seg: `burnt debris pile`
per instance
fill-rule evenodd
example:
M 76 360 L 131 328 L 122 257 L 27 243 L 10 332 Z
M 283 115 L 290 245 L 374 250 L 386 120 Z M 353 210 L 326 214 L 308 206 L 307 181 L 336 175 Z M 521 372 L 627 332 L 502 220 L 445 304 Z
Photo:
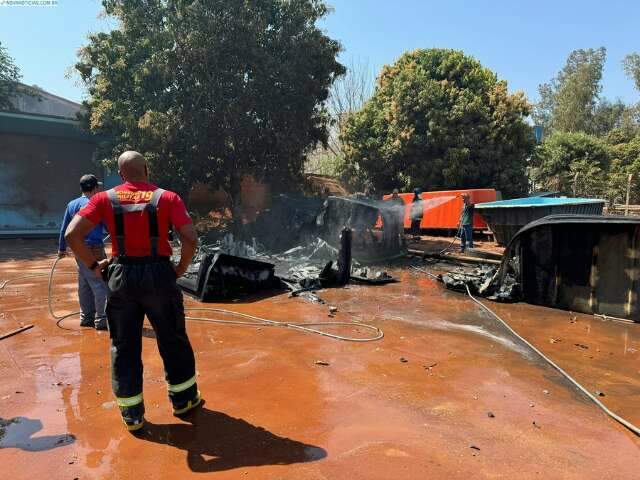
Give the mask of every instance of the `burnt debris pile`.
M 184 277 L 178 281 L 184 291 L 202 301 L 225 301 L 261 291 L 289 290 L 292 296 L 304 296 L 316 301 L 321 301 L 313 292 L 326 288 L 341 287 L 352 281 L 370 284 L 383 284 L 396 281 L 385 272 L 362 266 L 369 263 L 385 261 L 402 256 L 406 251 L 403 241 L 401 222 L 397 211 L 386 202 L 336 197 L 330 197 L 324 201 L 317 199 L 295 199 L 281 195 L 274 202 L 271 208 L 260 215 L 255 223 L 247 226 L 242 239 L 229 234 L 212 244 L 202 243 L 200 250 Z
M 320 247 L 326 252 L 328 245 L 337 251 L 340 246 L 341 231 L 348 227 L 352 232 L 352 250 L 353 258 L 362 263 L 374 263 L 403 256 L 406 252 L 403 236 L 404 207 L 400 208 L 390 202 L 372 200 L 363 198 L 331 197 L 324 199 L 281 195 L 275 198 L 270 208 L 260 213 L 255 222 L 244 227 L 245 239 L 256 239 L 267 252 L 284 252 L 284 256 L 293 254 L 297 256 L 313 253 L 315 248 Z M 317 243 L 321 239 L 326 245 Z
M 500 282 L 495 281 L 498 275 L 499 267 L 486 265 L 482 265 L 474 268 L 464 268 L 460 267 L 439 276 L 439 280 L 443 282 L 446 288 L 460 292 L 467 293 L 467 287 L 472 294 L 482 296 L 494 301 L 505 302 L 515 302 L 521 300 L 520 286 L 516 277 L 512 272 L 506 273 Z

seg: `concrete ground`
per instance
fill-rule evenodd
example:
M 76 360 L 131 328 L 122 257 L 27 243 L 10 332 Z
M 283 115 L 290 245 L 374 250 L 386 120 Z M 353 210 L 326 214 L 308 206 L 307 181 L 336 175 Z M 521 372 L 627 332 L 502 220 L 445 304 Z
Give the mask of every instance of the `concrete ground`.
M 61 330 L 47 312 L 47 276 L 19 279 L 0 290 L 0 334 L 24 324 L 35 324 L 32 329 L 0 341 L 0 462 L 4 478 L 99 479 L 192 478 L 208 472 L 210 478 L 303 479 L 464 479 L 474 478 L 640 479 L 640 440 L 606 416 L 462 294 L 446 291 L 434 281 L 403 267 L 393 269 L 401 283 L 378 287 L 356 285 L 321 292 L 321 297 L 340 309 L 333 320 L 366 322 L 384 329 L 385 339 L 370 343 L 349 343 L 284 329 L 224 326 L 192 322 L 187 327 L 196 353 L 199 385 L 207 404 L 187 422 L 171 417 L 161 363 L 151 329 L 144 329 L 145 393 L 148 427 L 140 439 L 129 434 L 121 424 L 110 388 L 108 333 L 79 328 L 77 317 L 63 321 Z M 605 322 L 583 315 L 526 305 L 499 305 L 488 302 L 505 320 L 591 390 L 603 392 L 602 401 L 634 423 L 640 424 L 640 325 Z M 47 273 L 53 261 L 51 242 L 0 241 L 0 281 L 34 273 Z M 275 320 L 306 322 L 327 320 L 328 306 L 280 295 L 222 306 Z M 62 261 L 54 290 L 56 313 L 73 312 L 77 306 L 72 259 Z M 345 335 L 370 334 L 355 328 L 332 330 Z

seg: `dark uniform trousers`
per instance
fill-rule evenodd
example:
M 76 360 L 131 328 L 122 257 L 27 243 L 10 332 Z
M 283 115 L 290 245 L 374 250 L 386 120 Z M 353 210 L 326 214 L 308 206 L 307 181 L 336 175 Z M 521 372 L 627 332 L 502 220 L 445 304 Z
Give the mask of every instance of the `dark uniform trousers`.
M 143 321 L 146 314 L 154 330 L 158 346 L 164 365 L 170 398 L 175 408 L 179 408 L 198 396 L 194 355 L 186 331 L 182 292 L 176 284 L 176 276 L 171 262 L 165 257 L 129 257 L 114 259 L 108 270 L 108 292 L 107 315 L 111 339 L 112 383 L 118 404 L 125 419 L 137 418 L 144 413 L 143 394 L 143 366 L 141 358 Z
M 143 366 L 141 358 L 143 321 L 146 314 L 154 330 L 159 350 L 163 361 L 170 399 L 173 403 L 174 413 L 178 413 L 200 398 L 197 387 L 194 355 L 186 332 L 182 292 L 176 284 L 176 275 L 169 257 L 158 256 L 158 242 L 159 238 L 157 208 L 164 190 L 156 189 L 148 203 L 123 205 L 119 202 L 115 189 L 106 191 L 113 207 L 115 226 L 115 238 L 120 256 L 113 258 L 107 273 L 108 296 L 107 303 L 107 317 L 111 338 L 112 384 L 118 405 L 126 424 L 138 424 L 144 414 L 143 389 Z M 148 212 L 149 237 L 151 246 L 151 255 L 146 257 L 131 257 L 126 254 L 124 215 L 142 211 Z
M 410 212 L 411 224 L 411 234 L 415 236 L 419 236 L 421 232 L 421 224 L 423 217 L 423 211 L 424 209 L 422 200 L 416 200 L 414 199 L 411 204 Z

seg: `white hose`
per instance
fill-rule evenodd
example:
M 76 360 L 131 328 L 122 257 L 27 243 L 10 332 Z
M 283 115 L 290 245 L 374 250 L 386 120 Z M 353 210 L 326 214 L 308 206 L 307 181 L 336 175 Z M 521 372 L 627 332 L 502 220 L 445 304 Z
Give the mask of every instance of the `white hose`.
M 632 432 L 640 436 L 640 428 L 614 413 L 563 369 L 529 342 L 521 336 L 491 309 L 477 299 L 472 295 L 468 285 L 464 284 L 469 298 L 490 314 L 502 324 L 507 330 L 528 347 L 536 353 L 540 357 L 560 373 L 592 401 L 609 416 L 624 426 Z M 442 281 L 438 276 L 414 266 L 414 270 L 419 271 L 428 275 L 437 280 Z
M 82 312 L 75 312 L 64 315 L 56 315 L 53 310 L 52 301 L 52 297 L 53 277 L 56 267 L 58 263 L 62 257 L 57 257 L 53 264 L 48 277 L 48 307 L 50 315 L 56 320 L 57 320 L 56 324 L 59 328 L 68 329 L 61 326 L 61 322 L 67 318 L 78 315 Z
M 340 340 L 354 342 L 367 342 L 374 341 L 384 338 L 384 332 L 375 326 L 357 322 L 325 322 L 295 323 L 270 320 L 238 312 L 217 308 L 193 307 L 185 307 L 185 310 L 196 311 L 204 311 L 220 313 L 227 315 L 231 315 L 249 319 L 249 321 L 236 321 L 186 316 L 185 318 L 189 320 L 201 321 L 213 323 L 233 325 L 279 327 L 289 328 L 298 330 Z M 360 327 L 372 330 L 376 333 L 374 337 L 367 338 L 349 337 L 329 333 L 311 327 L 317 327 L 321 326 L 338 327 Z
M 226 325 L 247 326 L 283 327 L 319 335 L 338 340 L 354 342 L 369 342 L 379 340 L 383 338 L 384 334 L 382 330 L 374 326 L 357 322 L 322 322 L 298 323 L 270 320 L 247 314 L 219 308 L 207 307 L 190 307 L 186 306 L 184 311 L 200 311 L 218 313 L 235 316 L 248 319 L 248 321 L 241 321 L 225 320 L 213 318 L 185 316 L 186 320 L 207 322 Z M 375 336 L 362 338 L 356 337 L 349 337 L 325 332 L 312 327 L 359 327 L 375 331 Z M 54 273 L 60 258 L 59 256 L 54 262 L 50 271 L 48 285 L 48 306 L 50 315 L 55 319 L 58 327 L 65 329 L 60 323 L 67 318 L 80 314 L 80 312 L 75 312 L 64 315 L 58 315 L 53 311 L 52 300 L 52 293 Z M 17 279 L 12 279 L 4 282 L 0 288 L 3 288 L 6 283 Z M 34 274 L 31 276 L 42 276 L 46 274 Z
M 523 343 L 540 356 L 546 362 L 559 372 L 568 380 L 580 391 L 584 394 L 609 416 L 640 437 L 640 428 L 614 413 L 607 407 L 596 397 L 553 361 L 520 335 L 512 328 L 499 316 L 492 310 L 473 296 L 470 291 L 468 286 L 465 284 L 469 298 L 490 314 L 496 319 L 510 332 Z

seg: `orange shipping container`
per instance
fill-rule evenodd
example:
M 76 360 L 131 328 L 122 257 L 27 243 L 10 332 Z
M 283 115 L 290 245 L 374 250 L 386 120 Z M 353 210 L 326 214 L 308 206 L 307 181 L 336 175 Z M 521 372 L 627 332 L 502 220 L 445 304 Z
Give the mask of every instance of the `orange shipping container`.
M 423 200 L 423 218 L 421 224 L 421 229 L 449 229 L 453 230 L 457 229 L 463 206 L 462 194 L 467 193 L 474 204 L 497 201 L 497 195 L 496 190 L 492 189 L 471 189 L 467 190 L 458 190 L 427 192 L 423 192 L 421 196 Z M 404 224 L 405 228 L 410 228 L 411 224 L 410 215 L 410 208 L 406 207 L 411 204 L 414 194 L 412 193 L 399 193 L 400 197 L 404 200 L 405 206 Z M 478 212 L 474 212 L 473 229 L 487 229 L 487 225 Z M 384 200 L 390 199 L 390 194 L 383 197 Z

